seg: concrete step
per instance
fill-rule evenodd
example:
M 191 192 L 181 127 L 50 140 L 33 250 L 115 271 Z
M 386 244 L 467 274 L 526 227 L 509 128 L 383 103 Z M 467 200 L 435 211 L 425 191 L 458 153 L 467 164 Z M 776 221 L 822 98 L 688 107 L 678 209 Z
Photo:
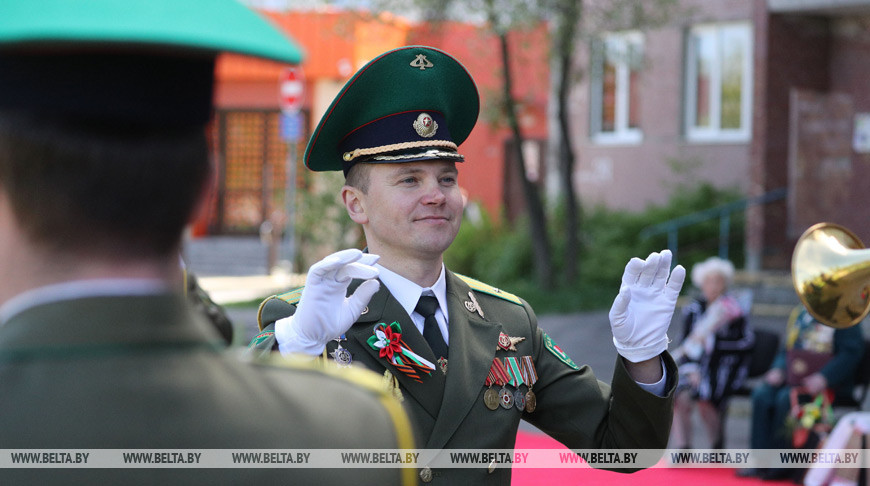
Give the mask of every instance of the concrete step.
M 217 236 L 191 239 L 185 241 L 183 253 L 188 268 L 198 276 L 229 276 L 268 275 L 268 246 L 262 243 L 258 237 L 250 236 Z

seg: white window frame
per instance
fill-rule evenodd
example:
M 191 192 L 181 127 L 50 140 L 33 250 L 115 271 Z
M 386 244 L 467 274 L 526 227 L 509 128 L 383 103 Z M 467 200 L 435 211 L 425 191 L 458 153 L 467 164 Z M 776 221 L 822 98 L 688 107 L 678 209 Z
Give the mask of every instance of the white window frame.
M 625 31 L 604 34 L 600 40 L 600 49 L 593 57 L 593 65 L 592 69 L 590 115 L 591 138 L 594 143 L 605 145 L 625 145 L 638 144 L 643 141 L 643 133 L 641 128 L 629 128 L 629 113 L 630 92 L 629 87 L 631 71 L 627 54 L 627 47 L 630 42 L 638 47 L 642 59 L 644 55 L 644 37 L 640 31 Z M 614 44 L 616 49 L 624 55 L 622 59 L 616 60 L 616 81 L 614 131 L 602 132 L 601 125 L 603 110 L 603 64 L 608 42 Z
M 701 24 L 692 27 L 686 36 L 686 65 L 685 132 L 687 140 L 694 142 L 748 142 L 751 138 L 751 120 L 753 92 L 753 36 L 751 24 L 747 22 L 727 22 L 729 23 Z M 741 81 L 741 119 L 739 128 L 721 128 L 721 102 L 722 32 L 726 30 L 735 30 L 744 36 L 747 51 L 743 61 L 743 75 Z M 696 127 L 697 79 L 696 45 L 692 40 L 693 36 L 707 37 L 713 41 L 715 55 L 711 61 L 709 107 L 710 127 Z

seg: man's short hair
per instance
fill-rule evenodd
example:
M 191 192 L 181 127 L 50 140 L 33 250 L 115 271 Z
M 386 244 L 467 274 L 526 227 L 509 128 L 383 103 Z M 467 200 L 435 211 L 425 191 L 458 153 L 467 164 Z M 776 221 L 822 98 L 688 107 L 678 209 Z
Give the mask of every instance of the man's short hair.
M 371 163 L 356 163 L 349 170 L 346 177 L 346 184 L 349 186 L 354 187 L 361 191 L 363 194 L 367 194 L 370 182 Z
M 27 113 L 7 111 L 0 113 L 0 189 L 7 195 L 18 223 L 27 237 L 33 242 L 53 251 L 129 255 L 140 257 L 163 257 L 178 249 L 182 233 L 194 210 L 210 173 L 205 132 L 202 126 L 164 128 L 126 123 L 94 122 Z

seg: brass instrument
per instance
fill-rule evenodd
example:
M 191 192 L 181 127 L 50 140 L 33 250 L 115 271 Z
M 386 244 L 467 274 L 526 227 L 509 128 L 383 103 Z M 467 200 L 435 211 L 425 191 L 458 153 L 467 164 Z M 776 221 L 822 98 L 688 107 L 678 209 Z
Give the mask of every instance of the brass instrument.
M 819 223 L 807 229 L 797 242 L 792 259 L 792 278 L 795 289 L 805 307 L 815 318 L 824 324 L 834 328 L 847 328 L 859 323 L 870 311 L 870 249 L 865 249 L 860 239 L 850 231 L 842 226 L 830 223 Z

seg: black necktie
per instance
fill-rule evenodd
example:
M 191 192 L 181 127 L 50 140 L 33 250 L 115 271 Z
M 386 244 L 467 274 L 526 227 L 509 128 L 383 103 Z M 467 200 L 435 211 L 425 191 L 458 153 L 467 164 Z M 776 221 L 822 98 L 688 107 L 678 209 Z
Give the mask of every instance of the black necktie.
M 424 317 L 424 326 L 423 335 L 437 359 L 443 357 L 448 357 L 448 347 L 444 340 L 435 317 L 435 312 L 438 307 L 438 302 L 436 297 L 432 296 L 421 296 L 415 309 L 415 311 Z

